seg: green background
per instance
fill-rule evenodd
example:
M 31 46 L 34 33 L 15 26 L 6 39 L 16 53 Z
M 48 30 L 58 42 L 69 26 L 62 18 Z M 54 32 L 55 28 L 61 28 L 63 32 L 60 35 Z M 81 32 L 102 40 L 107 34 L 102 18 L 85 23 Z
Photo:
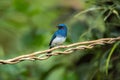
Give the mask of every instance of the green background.
M 15 57 L 21 55 L 41 50 L 45 50 L 49 48 L 48 45 L 52 35 L 58 28 L 54 27 L 60 23 L 65 23 L 68 27 L 68 36 L 66 42 L 63 44 L 70 44 L 81 41 L 95 40 L 97 39 L 111 37 L 118 37 L 120 34 L 120 1 L 118 0 L 0 0 L 0 59 L 7 59 Z M 8 64 L 4 65 L 0 65 L 0 80 L 120 80 L 119 73 L 120 75 L 120 60 L 119 58 L 120 54 L 120 50 L 119 42 L 112 44 L 108 44 L 100 46 L 96 46 L 95 48 L 75 52 L 69 55 L 61 55 L 52 57 L 46 60 L 38 61 L 25 61 L 12 65 Z

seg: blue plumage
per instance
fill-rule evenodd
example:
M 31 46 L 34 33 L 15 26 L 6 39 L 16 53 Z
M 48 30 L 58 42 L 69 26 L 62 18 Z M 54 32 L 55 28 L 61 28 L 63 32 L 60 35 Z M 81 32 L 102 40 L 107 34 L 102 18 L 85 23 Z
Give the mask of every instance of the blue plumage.
M 58 27 L 58 29 L 53 35 L 49 44 L 50 48 L 51 48 L 57 45 L 61 44 L 66 40 L 67 34 L 67 28 L 65 24 L 60 24 L 56 27 Z

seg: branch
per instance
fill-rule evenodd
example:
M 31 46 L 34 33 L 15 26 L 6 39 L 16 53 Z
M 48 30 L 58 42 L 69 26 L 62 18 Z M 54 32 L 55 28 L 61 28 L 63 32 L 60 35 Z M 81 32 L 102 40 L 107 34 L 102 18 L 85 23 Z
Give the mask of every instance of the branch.
M 11 59 L 4 60 L 0 60 L 0 64 L 13 64 L 18 63 L 22 61 L 30 60 L 34 61 L 35 60 L 44 60 L 50 58 L 51 56 L 55 56 L 61 54 L 69 54 L 75 52 L 77 50 L 91 49 L 98 45 L 111 44 L 115 42 L 120 41 L 120 37 L 116 37 L 118 38 L 104 38 L 96 40 L 89 41 L 79 42 L 68 45 L 58 46 L 47 50 L 34 52 L 26 55 L 22 55 Z M 62 51 L 59 50 L 59 52 L 58 49 L 65 49 Z M 53 52 L 49 54 L 46 52 L 49 52 L 51 51 Z M 55 51 L 56 49 L 57 51 Z

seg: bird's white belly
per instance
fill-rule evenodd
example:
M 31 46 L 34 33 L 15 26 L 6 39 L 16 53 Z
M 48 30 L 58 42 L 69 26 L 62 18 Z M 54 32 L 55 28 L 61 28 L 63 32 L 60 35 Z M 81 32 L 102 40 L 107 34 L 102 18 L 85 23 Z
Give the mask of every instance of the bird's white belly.
M 63 43 L 66 39 L 65 37 L 57 37 L 52 41 L 52 45 L 58 45 Z

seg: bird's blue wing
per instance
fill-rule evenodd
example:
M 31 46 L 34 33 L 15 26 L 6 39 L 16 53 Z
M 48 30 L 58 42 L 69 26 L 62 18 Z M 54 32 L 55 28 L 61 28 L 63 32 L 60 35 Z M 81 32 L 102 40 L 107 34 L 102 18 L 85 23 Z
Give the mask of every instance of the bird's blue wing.
M 51 39 L 50 43 L 49 44 L 50 48 L 52 43 L 52 42 L 56 37 L 56 32 L 55 32 Z

